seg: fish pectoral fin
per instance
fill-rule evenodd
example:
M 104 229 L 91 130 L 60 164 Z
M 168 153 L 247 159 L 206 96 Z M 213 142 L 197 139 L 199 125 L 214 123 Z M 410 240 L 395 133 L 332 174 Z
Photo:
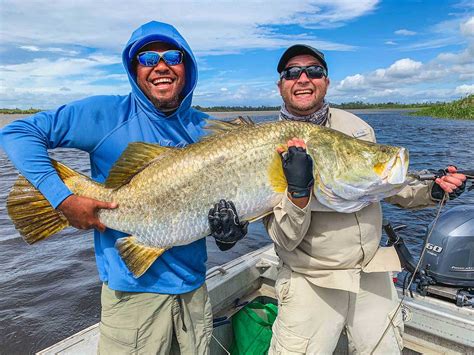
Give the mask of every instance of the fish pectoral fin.
M 108 177 L 105 182 L 105 186 L 108 188 L 117 188 L 129 182 L 137 173 L 141 171 L 151 163 L 157 159 L 177 148 L 165 147 L 155 144 L 140 142 L 134 142 L 129 144 L 125 150 L 111 169 Z
M 115 246 L 118 250 L 121 257 L 135 278 L 142 276 L 159 256 L 160 256 L 168 249 L 162 248 L 157 248 L 149 247 L 139 243 L 135 237 L 132 236 L 128 237 L 117 239 Z
M 286 189 L 288 185 L 283 169 L 281 156 L 276 152 L 275 152 L 273 157 L 268 168 L 268 175 L 270 180 L 270 184 L 275 192 L 279 193 L 283 193 Z

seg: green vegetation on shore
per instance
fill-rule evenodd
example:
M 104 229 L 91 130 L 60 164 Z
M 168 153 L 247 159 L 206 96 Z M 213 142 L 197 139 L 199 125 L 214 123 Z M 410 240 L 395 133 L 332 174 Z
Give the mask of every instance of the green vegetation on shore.
M 473 94 L 461 99 L 447 103 L 439 103 L 433 104 L 428 107 L 423 108 L 412 113 L 412 115 L 421 116 L 428 116 L 444 118 L 452 118 L 472 120 L 474 119 L 474 94 Z
M 0 114 L 34 114 L 42 111 L 44 110 L 31 108 L 25 110 L 16 108 L 14 109 L 0 108 Z
M 423 103 L 406 104 L 390 102 L 384 103 L 365 103 L 360 101 L 337 104 L 330 103 L 330 106 L 343 109 L 414 109 L 411 115 L 466 119 L 474 119 L 474 94 L 467 97 L 447 103 L 445 102 Z M 199 110 L 207 112 L 226 112 L 271 111 L 279 111 L 281 106 L 260 106 L 256 107 L 248 106 L 222 106 L 204 107 L 197 105 L 193 107 Z M 0 114 L 34 114 L 43 110 L 31 108 L 26 110 L 16 109 L 0 109 Z

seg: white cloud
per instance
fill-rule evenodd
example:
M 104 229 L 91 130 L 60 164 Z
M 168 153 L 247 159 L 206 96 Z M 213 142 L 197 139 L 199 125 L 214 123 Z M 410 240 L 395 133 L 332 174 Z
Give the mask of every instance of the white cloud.
M 327 27 L 341 26 L 347 21 L 353 20 L 374 10 L 379 0 L 363 0 L 355 2 L 346 0 L 320 0 L 285 2 L 281 1 L 273 2 L 270 7 L 267 2 L 243 1 L 238 2 L 205 0 L 199 1 L 188 1 L 185 6 L 179 1 L 160 1 L 159 3 L 143 0 L 134 1 L 133 8 L 137 11 L 131 11 L 131 3 L 124 1 L 105 0 L 60 1 L 55 2 L 2 0 L 2 25 L 0 29 L 0 35 L 5 44 L 11 43 L 26 46 L 61 47 L 65 44 L 76 45 L 92 48 L 102 48 L 119 53 L 132 31 L 140 25 L 153 19 L 174 24 L 197 52 L 208 52 L 212 51 L 225 52 L 240 51 L 244 48 L 283 48 L 293 39 L 270 30 L 267 26 L 291 25 Z M 344 44 L 320 41 L 316 37 L 307 35 L 304 40 L 313 41 L 322 49 L 339 49 L 346 50 L 353 47 Z M 185 13 L 182 6 L 186 7 Z
M 61 48 L 51 47 L 45 48 L 41 48 L 37 46 L 29 45 L 22 45 L 24 46 L 19 46 L 19 48 L 27 51 L 34 52 L 47 52 L 58 53 L 62 53 L 70 55 L 76 55 L 80 53 L 78 51 L 70 50 L 66 50 Z
M 397 43 L 393 41 L 386 41 L 385 44 L 390 45 L 397 45 Z
M 405 36 L 413 36 L 417 34 L 416 32 L 405 29 L 401 29 L 394 32 L 394 33 L 398 35 Z
M 204 56 L 234 53 L 257 49 L 283 49 L 299 40 L 323 50 L 353 51 L 356 46 L 322 39 L 308 28 L 331 28 L 343 26 L 347 22 L 368 14 L 375 10 L 379 0 L 362 0 L 358 1 L 340 0 L 277 1 L 272 3 L 246 0 L 237 2 L 208 0 L 188 1 L 165 0 L 161 1 L 137 0 L 133 2 L 110 0 L 99 1 L 93 0 L 69 1 L 1 0 L 0 52 L 13 48 L 31 52 L 31 56 L 50 53 L 58 54 L 56 60 L 32 59 L 26 64 L 8 64 L 0 55 L 1 87 L 0 107 L 20 106 L 22 101 L 29 108 L 34 102 L 44 100 L 48 107 L 54 106 L 61 94 L 65 103 L 71 98 L 99 94 L 119 94 L 129 91 L 126 77 L 121 78 L 124 85 L 98 85 L 96 81 L 101 81 L 107 74 L 104 66 L 119 63 L 121 50 L 133 31 L 142 24 L 152 20 L 172 23 L 187 40 L 200 61 Z M 239 90 L 229 87 L 228 95 L 242 95 L 245 89 L 242 85 Z M 286 30 L 278 31 L 289 26 L 300 28 L 299 32 L 288 35 Z M 214 90 L 225 97 L 219 87 Z
M 468 94 L 474 93 L 474 61 L 474 42 L 473 37 L 474 17 L 460 19 L 455 19 L 441 22 L 431 28 L 431 33 L 447 33 L 450 37 L 435 38 L 431 40 L 404 47 L 413 49 L 430 48 L 456 43 L 467 43 L 465 49 L 455 52 L 442 52 L 430 60 L 423 62 L 407 58 L 399 59 L 387 67 L 374 70 L 370 72 L 348 76 L 331 86 L 329 93 L 333 100 L 348 101 L 353 100 L 357 97 L 364 97 L 371 101 L 376 101 L 388 94 L 391 98 L 397 98 L 402 102 L 431 101 L 443 101 L 455 99 Z
M 56 60 L 38 59 L 26 63 L 0 66 L 0 75 L 4 81 L 0 87 L 1 107 L 26 107 L 53 108 L 69 101 L 92 95 L 108 94 L 112 93 L 125 94 L 131 90 L 126 75 L 111 75 L 102 69 L 102 66 L 117 62 L 118 57 L 92 56 L 84 58 L 61 58 Z M 24 105 L 19 104 L 20 100 L 25 101 Z
M 393 64 L 384 72 L 384 76 L 395 78 L 400 78 L 412 76 L 417 74 L 422 65 L 422 62 L 414 61 L 408 58 L 403 58 L 405 59 L 398 60 Z
M 366 83 L 365 78 L 364 76 L 360 74 L 356 74 L 356 75 L 346 77 L 345 79 L 341 80 L 338 86 L 339 89 L 344 90 L 359 90 L 362 88 L 366 87 Z
M 32 46 L 32 45 L 30 46 L 21 46 L 18 48 L 28 51 L 34 52 L 38 52 L 41 50 L 36 46 Z
M 408 51 L 415 50 L 421 50 L 441 48 L 448 46 L 465 44 L 466 40 L 472 31 L 471 18 L 454 16 L 452 19 L 440 22 L 426 29 L 424 35 L 417 38 L 419 38 L 418 42 L 413 42 L 400 49 Z
M 474 85 L 462 85 L 455 88 L 455 93 L 459 94 L 464 95 L 474 94 Z
M 221 80 L 212 79 L 204 80 L 200 80 L 194 93 L 195 103 L 204 106 L 215 106 L 222 105 L 226 106 L 239 105 L 255 106 L 266 105 L 279 105 L 281 102 L 281 97 L 276 89 L 276 85 L 269 84 L 268 78 L 262 78 L 258 77 L 250 80 L 235 80 L 227 86 L 225 91 L 222 91 Z
M 474 92 L 474 84 L 459 84 L 463 81 L 474 81 L 474 74 L 472 60 L 473 47 L 470 47 L 463 51 L 455 53 L 443 53 L 425 63 L 408 58 L 399 59 L 386 68 L 380 68 L 370 72 L 348 76 L 333 85 L 329 91 L 329 98 L 335 102 L 351 101 L 364 96 L 370 101 L 379 101 L 386 97 L 396 98 L 403 102 L 449 100 Z
M 465 22 L 460 25 L 460 30 L 462 34 L 466 37 L 473 37 L 474 35 L 474 16 L 472 17 L 471 17 Z

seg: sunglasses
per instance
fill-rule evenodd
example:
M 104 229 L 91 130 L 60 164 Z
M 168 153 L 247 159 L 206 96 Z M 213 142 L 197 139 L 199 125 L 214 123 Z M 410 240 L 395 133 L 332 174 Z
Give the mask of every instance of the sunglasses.
M 137 59 L 140 64 L 147 67 L 153 67 L 157 65 L 161 58 L 168 66 L 173 66 L 182 63 L 183 57 L 183 53 L 178 50 L 168 50 L 163 52 L 153 51 L 147 51 L 141 52 L 137 55 Z
M 281 79 L 291 80 L 295 80 L 299 78 L 303 71 L 305 72 L 308 78 L 313 79 L 319 79 L 327 76 L 327 72 L 325 68 L 321 66 L 317 65 L 312 65 L 310 66 L 295 66 L 289 67 L 283 70 L 280 75 Z

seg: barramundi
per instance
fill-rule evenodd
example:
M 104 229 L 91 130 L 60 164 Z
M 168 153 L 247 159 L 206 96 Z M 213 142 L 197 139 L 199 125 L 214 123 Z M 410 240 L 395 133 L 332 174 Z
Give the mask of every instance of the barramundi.
M 284 121 L 255 124 L 248 120 L 241 120 L 241 124 L 209 120 L 208 127 L 212 132 L 200 141 L 182 148 L 171 148 L 148 143 L 131 143 L 113 167 L 105 183 L 99 184 L 58 162 L 52 162 L 62 180 L 74 194 L 99 200 L 119 203 L 117 209 L 99 211 L 99 220 L 108 227 L 131 235 L 117 240 L 115 245 L 124 261 L 135 277 L 140 277 L 165 250 L 174 246 L 188 244 L 209 234 L 208 211 L 220 198 L 234 202 L 241 220 L 254 221 L 272 212 L 273 207 L 281 201 L 287 187 L 280 156 L 276 151 L 277 147 L 285 147 L 287 141 L 295 137 L 305 140 L 308 152 L 314 160 L 314 196 L 320 205 L 335 211 L 350 213 L 398 192 L 407 183 L 408 153 L 404 148 L 377 144 L 356 139 L 337 131 L 309 123 Z M 8 197 L 7 210 L 16 227 L 27 243 L 33 243 L 46 238 L 68 226 L 68 220 L 50 205 L 44 197 L 24 178 L 20 176 Z

